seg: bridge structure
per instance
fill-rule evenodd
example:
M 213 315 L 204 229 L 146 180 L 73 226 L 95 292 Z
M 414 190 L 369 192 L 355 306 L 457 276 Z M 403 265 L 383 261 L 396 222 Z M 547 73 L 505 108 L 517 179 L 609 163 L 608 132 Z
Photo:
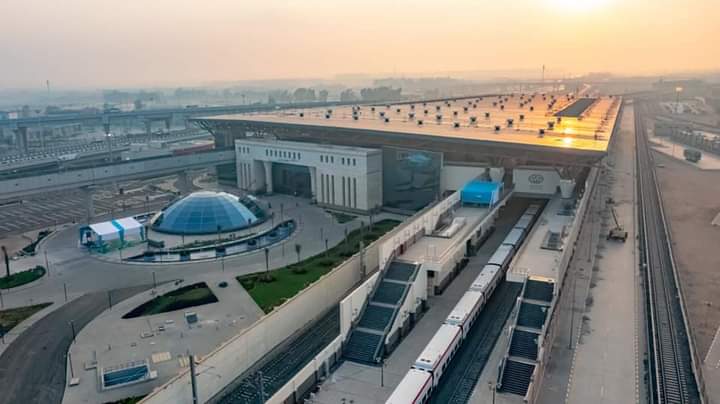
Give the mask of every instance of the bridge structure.
M 92 212 L 92 192 L 95 187 L 124 181 L 151 178 L 174 174 L 180 175 L 181 179 L 180 184 L 189 187 L 189 182 L 187 176 L 188 171 L 235 163 L 235 153 L 233 149 L 222 149 L 212 151 L 183 155 L 126 161 L 90 168 L 72 169 L 60 172 L 31 175 L 19 178 L 0 180 L 0 194 L 3 200 L 10 200 L 28 197 L 49 192 L 78 189 L 85 193 L 87 210 Z
M 0 120 L 0 129 L 6 128 L 15 131 L 16 143 L 22 152 L 28 152 L 28 128 L 33 127 L 78 123 L 93 125 L 102 125 L 105 133 L 110 135 L 112 126 L 132 120 L 144 123 L 148 135 L 151 133 L 153 122 L 163 122 L 168 131 L 173 121 L 182 120 L 188 127 L 190 118 L 197 116 L 209 116 L 227 114 L 257 112 L 266 112 L 286 108 L 320 107 L 341 104 L 336 102 L 309 102 L 305 103 L 281 104 L 265 104 L 189 107 L 162 108 L 124 112 L 114 112 L 106 111 L 94 113 L 76 113 L 57 115 L 51 115 L 25 118 Z

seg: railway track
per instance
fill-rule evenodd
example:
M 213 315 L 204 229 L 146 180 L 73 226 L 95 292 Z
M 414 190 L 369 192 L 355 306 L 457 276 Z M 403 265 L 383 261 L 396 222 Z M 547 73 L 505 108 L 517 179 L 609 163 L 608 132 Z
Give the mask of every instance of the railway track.
M 663 404 L 688 403 L 701 403 L 693 368 L 692 359 L 687 331 L 674 271 L 674 266 L 655 173 L 653 160 L 647 138 L 647 134 L 642 116 L 644 105 L 635 99 L 635 122 L 637 163 L 640 220 L 640 234 L 643 247 L 640 263 L 644 265 L 646 278 L 646 307 L 648 319 L 648 339 L 650 358 L 650 402 Z

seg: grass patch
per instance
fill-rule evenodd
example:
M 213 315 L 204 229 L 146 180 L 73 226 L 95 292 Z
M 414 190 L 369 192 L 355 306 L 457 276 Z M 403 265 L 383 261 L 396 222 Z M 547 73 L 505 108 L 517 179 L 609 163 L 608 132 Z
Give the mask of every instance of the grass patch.
M 8 332 L 18 324 L 27 318 L 28 318 L 39 311 L 51 305 L 53 303 L 43 303 L 39 304 L 0 311 L 0 334 L 4 334 Z
M 218 298 L 214 295 L 205 282 L 200 282 L 177 289 L 155 298 L 137 307 L 123 316 L 122 319 L 129 319 L 149 315 L 164 313 L 201 305 L 218 302 Z
M 39 265 L 34 268 L 24 271 L 12 274 L 8 278 L 7 276 L 0 278 L 0 289 L 8 289 L 13 288 L 27 284 L 36 280 L 42 277 L 46 273 L 46 269 L 42 266 Z
M 138 396 L 125 398 L 120 400 L 108 402 L 103 403 L 105 404 L 135 404 L 141 401 L 141 400 L 147 396 L 143 395 L 142 396 Z
M 344 213 L 326 210 L 326 212 L 333 216 L 336 221 L 340 224 L 348 223 L 349 222 L 357 218 L 357 216 Z
M 364 241 L 366 246 L 371 242 L 379 238 L 401 222 L 393 220 L 384 220 L 374 224 L 372 228 L 358 229 L 350 232 L 345 240 L 325 253 L 319 254 L 292 265 L 270 271 L 271 280 L 264 279 L 265 273 L 246 275 L 237 277 L 237 279 L 263 311 L 267 313 L 311 284 L 335 267 L 359 251 L 360 241 Z

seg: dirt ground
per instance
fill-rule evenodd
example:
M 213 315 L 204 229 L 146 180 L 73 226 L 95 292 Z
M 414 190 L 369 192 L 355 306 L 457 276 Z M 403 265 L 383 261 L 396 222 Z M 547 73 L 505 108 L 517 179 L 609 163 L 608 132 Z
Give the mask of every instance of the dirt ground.
M 699 170 L 686 163 L 656 152 L 655 157 L 656 164 L 664 164 L 664 168 L 656 168 L 663 196 L 664 206 L 671 230 L 674 250 L 692 328 L 700 357 L 704 359 L 720 322 L 720 244 L 720 227 L 711 225 L 712 220 L 720 211 L 720 171 Z

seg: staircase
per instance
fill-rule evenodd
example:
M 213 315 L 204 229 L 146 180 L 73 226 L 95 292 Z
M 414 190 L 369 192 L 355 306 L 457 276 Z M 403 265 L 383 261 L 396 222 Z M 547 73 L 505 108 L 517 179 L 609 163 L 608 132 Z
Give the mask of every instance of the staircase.
M 359 363 L 376 365 L 382 356 L 385 340 L 390 329 L 397 316 L 399 309 L 402 305 L 417 274 L 420 265 L 393 260 L 378 281 L 374 290 L 344 347 L 344 358 Z
M 513 332 L 509 352 L 509 357 L 520 357 L 534 361 L 537 359 L 538 347 L 537 343 L 538 343 L 539 334 L 532 332 L 516 329 Z
M 544 282 L 539 280 L 527 279 L 525 283 L 522 298 L 519 302 L 518 314 L 513 328 L 507 352 L 502 361 L 498 381 L 498 391 L 519 395 L 524 397 L 527 393 L 538 358 L 539 345 L 541 334 L 547 318 L 554 292 L 554 284 L 550 282 Z
M 522 396 L 526 395 L 530 382 L 531 377 L 535 367 L 535 365 L 517 361 L 506 360 L 502 375 L 502 382 L 499 391 L 515 394 Z

